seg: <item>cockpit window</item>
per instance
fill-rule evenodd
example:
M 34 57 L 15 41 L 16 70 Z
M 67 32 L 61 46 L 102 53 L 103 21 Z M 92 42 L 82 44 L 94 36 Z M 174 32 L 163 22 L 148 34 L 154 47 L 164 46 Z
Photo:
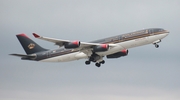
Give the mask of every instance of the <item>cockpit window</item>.
M 153 33 L 164 31 L 164 29 L 159 29 L 161 28 L 157 29 L 149 29 L 149 32 L 150 34 Z
M 160 29 L 159 31 L 164 31 L 164 29 Z

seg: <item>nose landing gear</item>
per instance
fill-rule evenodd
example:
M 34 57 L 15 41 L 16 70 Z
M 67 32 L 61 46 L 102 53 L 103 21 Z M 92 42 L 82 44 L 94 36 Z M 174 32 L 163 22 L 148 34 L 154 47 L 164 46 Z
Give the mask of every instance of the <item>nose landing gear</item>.
M 153 43 L 157 49 L 158 48 L 159 48 L 158 42 L 159 44 L 161 41 L 162 40 L 158 40 L 154 42 Z
M 154 43 L 155 47 L 158 48 L 159 48 L 159 45 L 156 43 Z

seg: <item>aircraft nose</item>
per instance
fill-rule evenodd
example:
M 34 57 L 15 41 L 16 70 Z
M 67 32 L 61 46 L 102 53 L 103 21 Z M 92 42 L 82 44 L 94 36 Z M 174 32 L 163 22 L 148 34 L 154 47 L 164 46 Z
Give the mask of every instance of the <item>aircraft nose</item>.
M 165 33 L 171 33 L 167 30 L 165 30 Z
M 170 32 L 167 30 L 164 31 L 165 36 L 169 35 Z

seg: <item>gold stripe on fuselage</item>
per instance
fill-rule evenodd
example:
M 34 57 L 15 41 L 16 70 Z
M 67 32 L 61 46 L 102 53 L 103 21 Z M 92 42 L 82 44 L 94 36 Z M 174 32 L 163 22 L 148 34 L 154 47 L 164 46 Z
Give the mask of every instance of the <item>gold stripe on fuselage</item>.
M 157 35 L 165 33 L 166 32 L 158 32 L 154 33 L 150 33 L 152 34 L 148 33 L 145 33 L 140 35 L 134 36 L 127 35 L 129 36 L 127 37 L 123 37 L 123 35 L 120 35 L 116 37 L 120 37 L 122 38 L 118 39 L 113 40 L 112 36 L 111 38 L 108 38 L 104 40 L 107 42 L 103 42 L 99 44 L 112 44 L 124 42 L 132 40 L 146 37 L 150 36 Z M 53 57 L 67 54 L 77 52 L 80 50 L 76 49 L 78 50 L 75 49 L 73 50 L 66 50 L 58 52 L 52 53 L 50 55 L 48 58 L 49 58 Z M 131 34 L 133 33 L 129 33 L 127 34 Z M 109 41 L 106 41 L 107 40 L 109 39 Z
M 144 34 L 135 36 L 123 37 L 121 35 L 121 39 L 119 40 L 117 40 L 109 42 L 105 42 L 105 44 L 112 44 L 119 43 L 132 40 L 146 37 L 156 35 L 163 34 L 166 32 L 157 32 L 155 33 L 150 33 L 152 34 L 148 33 Z M 128 34 L 129 34 L 129 33 L 128 32 Z

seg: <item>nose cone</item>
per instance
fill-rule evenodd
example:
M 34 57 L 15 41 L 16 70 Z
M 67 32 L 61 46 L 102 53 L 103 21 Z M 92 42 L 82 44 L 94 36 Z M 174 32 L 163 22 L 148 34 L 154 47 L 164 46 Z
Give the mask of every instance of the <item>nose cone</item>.
M 170 32 L 167 30 L 165 30 L 164 33 L 165 36 L 169 35 Z
M 167 30 L 165 30 L 165 33 L 171 33 Z

